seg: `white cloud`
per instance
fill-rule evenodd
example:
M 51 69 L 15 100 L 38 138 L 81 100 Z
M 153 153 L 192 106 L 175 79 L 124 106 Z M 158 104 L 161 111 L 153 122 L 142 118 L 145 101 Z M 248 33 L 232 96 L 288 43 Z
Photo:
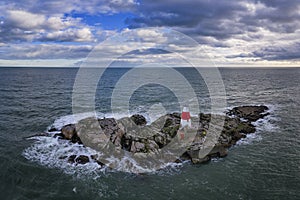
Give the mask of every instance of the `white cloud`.
M 105 30 L 99 29 L 101 30 L 97 30 L 96 33 L 95 37 L 99 40 L 97 41 L 102 41 L 108 38 L 109 37 L 111 37 L 117 33 L 117 31 L 115 30 Z
M 0 26 L 0 41 L 4 43 L 13 41 L 65 41 L 86 42 L 90 42 L 95 40 L 90 27 L 81 22 L 81 18 L 76 18 L 60 16 L 47 16 L 44 14 L 37 14 L 31 13 L 27 11 L 13 10 L 7 10 L 3 22 Z
M 157 43 L 162 43 L 166 41 L 167 41 L 167 39 L 163 34 L 163 33 L 159 31 L 152 29 L 154 30 L 145 29 L 141 29 L 137 31 L 136 32 L 136 36 L 134 37 L 142 39 L 144 42 Z
M 6 21 L 3 23 L 8 23 L 13 26 L 17 27 L 21 29 L 36 29 L 41 28 L 41 27 L 46 21 L 46 17 L 40 14 L 35 14 L 24 11 L 18 10 L 10 10 L 6 12 L 7 14 Z
M 66 17 L 67 18 L 57 16 L 53 17 L 54 16 L 47 18 L 47 22 L 46 25 L 49 29 L 58 30 L 64 29 L 73 26 L 77 26 L 81 24 L 81 20 L 80 18 L 76 18 Z
M 93 35 L 90 29 L 86 27 L 81 29 L 76 29 L 70 28 L 66 30 L 62 31 L 58 31 L 47 33 L 47 35 L 41 40 L 58 41 L 68 41 L 85 42 L 89 42 L 94 40 Z

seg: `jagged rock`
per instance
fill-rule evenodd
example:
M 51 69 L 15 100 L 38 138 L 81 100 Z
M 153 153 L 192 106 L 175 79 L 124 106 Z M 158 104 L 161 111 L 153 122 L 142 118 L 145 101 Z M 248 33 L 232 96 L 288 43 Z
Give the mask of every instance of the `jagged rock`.
M 180 125 L 180 121 L 181 119 L 179 114 L 175 113 L 171 114 L 167 114 L 165 120 L 164 118 L 165 122 L 163 128 L 161 130 L 162 133 L 167 134 L 165 135 L 172 137 L 167 139 L 170 139 L 176 136 L 178 129 L 179 131 Z
M 203 158 L 195 157 L 191 158 L 191 160 L 193 164 L 197 164 L 204 163 L 210 161 L 211 157 L 210 159 L 210 156 L 206 156 Z
M 121 139 L 122 150 L 123 149 L 129 151 L 131 151 L 132 141 L 133 143 L 131 136 L 125 135 L 123 135 Z
M 81 139 L 85 141 L 85 145 L 93 148 L 99 144 L 110 142 L 116 147 L 134 153 L 154 153 L 165 147 L 171 141 L 175 138 L 180 127 L 180 122 L 181 118 L 179 112 L 162 116 L 148 126 L 146 120 L 142 115 L 135 115 L 117 120 L 113 118 L 105 118 L 101 119 L 93 118 L 88 118 L 81 120 L 76 124 L 68 124 L 61 129 L 61 134 L 57 135 L 74 142 L 81 142 Z M 228 148 L 247 135 L 256 131 L 255 126 L 251 123 L 267 115 L 266 110 L 269 109 L 265 106 L 243 106 L 234 108 L 225 116 L 200 113 L 198 117 L 191 117 L 192 124 L 199 124 L 194 128 L 197 132 L 186 152 L 181 155 L 176 162 L 181 162 L 185 160 L 190 160 L 194 163 L 200 163 L 209 161 L 213 157 L 225 157 L 228 152 Z M 221 130 L 221 134 L 211 150 L 204 158 L 199 153 L 203 146 L 209 129 L 211 131 Z M 68 157 L 68 162 L 80 164 L 84 164 L 92 160 L 98 162 L 98 158 L 90 157 L 82 155 L 79 156 L 73 155 Z M 215 119 L 224 119 L 224 126 L 219 128 L 211 123 L 212 117 Z M 97 163 L 102 166 L 104 163 Z
M 76 163 L 81 164 L 85 164 L 89 162 L 89 157 L 84 155 L 79 155 L 81 156 L 78 156 L 75 160 Z
M 74 164 L 72 163 L 76 163 L 75 162 L 76 155 L 71 155 L 70 157 L 69 155 L 68 162 Z M 63 157 L 61 157 L 59 158 L 63 159 Z
M 120 127 L 111 131 L 113 131 L 111 135 L 110 141 L 116 146 L 120 146 L 120 147 L 122 146 L 121 141 L 122 143 L 122 138 L 125 133 L 124 128 L 121 126 L 117 126 Z
M 133 141 L 132 143 L 131 141 L 130 152 L 135 153 L 137 152 L 137 150 L 135 146 L 135 142 Z
M 78 143 L 82 144 L 80 137 L 77 134 L 77 133 L 75 124 L 67 124 L 69 125 L 65 125 L 61 130 L 61 134 L 57 134 L 53 135 L 56 137 L 58 136 L 59 137 L 63 137 L 61 138 L 65 139 L 69 140 L 74 143 Z
M 162 135 L 160 134 L 158 134 L 154 136 L 154 141 L 158 144 L 159 148 L 161 148 L 167 144 L 166 138 Z
M 143 126 L 147 124 L 146 118 L 142 115 L 138 114 L 135 114 L 131 116 L 130 119 L 133 120 L 136 125 Z
M 109 136 L 116 133 L 120 129 L 118 125 L 116 120 L 113 118 L 106 118 L 102 119 L 98 119 L 99 124 L 102 129 L 103 130 L 105 135 Z
M 135 145 L 136 152 L 145 152 L 146 153 L 147 152 L 145 143 L 139 142 L 135 142 L 134 147 Z
M 180 157 L 179 159 L 182 161 L 186 161 L 191 160 L 191 158 L 187 152 L 184 152 Z
M 227 148 L 223 145 L 215 145 L 214 147 L 208 155 L 208 156 L 213 157 L 223 157 L 227 156 L 228 152 L 228 148 Z
M 245 119 L 251 122 L 257 121 L 259 119 L 264 117 L 268 115 L 270 113 L 266 113 L 264 112 L 268 110 L 268 107 L 266 106 L 260 105 L 262 106 L 244 106 L 236 107 L 229 111 L 228 114 L 237 116 L 237 117 Z
M 159 149 L 159 145 L 154 141 L 153 140 L 149 140 L 146 148 L 148 149 L 148 152 L 155 152 Z
M 77 134 L 75 124 L 67 124 L 69 125 L 65 125 L 61 130 L 62 133 L 65 139 L 71 140 L 72 137 Z

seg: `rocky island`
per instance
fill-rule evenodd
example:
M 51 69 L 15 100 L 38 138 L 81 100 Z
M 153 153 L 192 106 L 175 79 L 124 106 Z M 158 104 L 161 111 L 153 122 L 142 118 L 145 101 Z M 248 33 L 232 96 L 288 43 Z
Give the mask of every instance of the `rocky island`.
M 59 130 L 52 128 L 48 130 L 48 136 L 54 137 L 58 137 L 63 140 L 68 140 L 73 143 L 77 143 L 94 148 L 100 143 L 107 142 L 114 146 L 117 151 L 126 151 L 136 155 L 147 154 L 157 154 L 173 140 L 180 138 L 179 133 L 181 129 L 181 113 L 171 113 L 162 116 L 150 124 L 148 124 L 144 116 L 137 114 L 119 119 L 109 118 L 104 118 L 100 119 L 91 117 L 83 119 L 75 124 L 69 124 L 64 126 Z M 229 147 L 235 145 L 239 140 L 256 131 L 256 126 L 252 123 L 269 115 L 267 106 L 260 106 L 239 106 L 227 111 L 224 115 L 210 114 L 201 113 L 196 117 L 191 118 L 192 122 L 197 125 L 195 134 L 191 141 L 185 150 L 174 162 L 182 162 L 188 160 L 195 164 L 206 162 L 215 157 L 226 157 Z M 204 157 L 200 156 L 199 152 L 205 145 L 205 139 L 209 133 L 210 127 L 214 125 L 210 122 L 212 118 L 223 118 L 223 127 L 221 127 L 218 137 L 212 148 L 206 153 Z M 60 158 L 68 162 L 78 164 L 84 164 L 91 161 L 96 162 L 103 167 L 104 163 L 97 156 L 72 155 Z M 82 141 L 90 141 L 88 143 Z

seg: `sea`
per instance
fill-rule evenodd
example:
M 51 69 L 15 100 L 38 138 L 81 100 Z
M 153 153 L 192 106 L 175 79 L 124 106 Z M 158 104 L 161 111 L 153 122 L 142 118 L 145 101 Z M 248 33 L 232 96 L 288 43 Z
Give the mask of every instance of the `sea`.
M 270 115 L 256 122 L 257 131 L 230 148 L 227 157 L 214 159 L 208 163 L 195 165 L 188 162 L 173 165 L 169 164 L 162 170 L 146 169 L 144 173 L 133 173 L 126 170 L 126 164 L 114 169 L 101 168 L 95 163 L 79 165 L 69 163 L 59 157 L 65 155 L 79 154 L 88 155 L 95 153 L 93 149 L 87 148 L 51 137 L 35 136 L 53 127 L 59 128 L 95 113 L 101 117 L 115 116 L 120 117 L 135 113 L 142 113 L 150 123 L 164 113 L 180 111 L 182 103 L 189 106 L 189 102 L 180 102 L 173 90 L 158 83 L 139 82 L 140 87 L 134 89 L 129 98 L 123 105 L 112 108 L 112 98 L 122 99 L 129 94 L 114 91 L 124 75 L 132 69 L 126 68 L 107 68 L 97 83 L 93 108 L 82 106 L 82 113 L 74 113 L 74 86 L 78 78 L 79 68 L 11 67 L 0 67 L 0 200 L 43 199 L 146 199 L 256 199 L 300 199 L 299 189 L 300 183 L 300 68 L 217 68 L 223 84 L 219 86 L 224 88 L 225 96 L 221 97 L 227 104 L 223 107 L 219 108 L 218 112 L 223 113 L 236 106 L 249 105 L 265 105 L 269 107 Z M 193 68 L 180 68 L 176 69 L 193 89 L 201 112 L 211 112 L 211 90 L 197 70 Z M 166 76 L 162 73 L 158 75 L 163 80 Z M 121 86 L 126 91 L 126 87 L 132 87 L 126 84 Z M 84 101 L 85 97 L 84 93 L 79 99 Z M 132 80 L 133 85 L 138 81 Z

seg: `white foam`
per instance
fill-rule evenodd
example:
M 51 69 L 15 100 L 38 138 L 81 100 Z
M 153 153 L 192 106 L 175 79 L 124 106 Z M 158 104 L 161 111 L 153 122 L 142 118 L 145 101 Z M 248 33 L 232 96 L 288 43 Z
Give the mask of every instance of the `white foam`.
M 279 124 L 276 122 L 280 121 L 280 118 L 275 116 L 274 114 L 278 108 L 276 106 L 272 105 L 268 105 L 266 106 L 270 109 L 263 113 L 263 114 L 267 113 L 271 113 L 270 114 L 261 119 L 257 120 L 256 122 L 252 122 L 252 123 L 256 128 L 256 132 L 251 134 L 247 134 L 246 137 L 247 138 L 243 138 L 237 142 L 237 145 L 245 145 L 252 144 L 253 142 L 257 142 L 262 141 L 264 132 L 277 132 L 275 131 L 279 128 L 277 124 Z
M 54 121 L 54 122 L 48 129 L 53 127 L 59 130 L 65 125 L 69 124 L 73 124 L 85 118 L 94 116 L 97 115 L 93 112 L 89 112 L 87 113 L 73 114 L 60 117 Z
M 243 138 L 236 143 L 237 147 L 239 145 L 248 145 L 253 143 L 254 142 L 258 142 L 262 140 L 262 136 L 260 134 L 256 133 L 251 133 L 253 134 L 248 134 L 247 133 L 246 138 Z
M 102 154 L 101 153 L 90 148 L 76 143 L 72 143 L 66 140 L 62 140 L 54 137 L 39 136 L 30 138 L 31 139 L 35 140 L 32 146 L 25 149 L 22 154 L 25 158 L 31 161 L 50 168 L 58 168 L 62 170 L 67 174 L 75 174 L 76 176 L 87 175 L 92 175 L 93 178 L 97 177 L 101 177 L 104 172 L 111 171 L 109 172 L 120 171 L 139 174 L 140 173 L 162 173 L 157 171 L 157 169 L 171 168 L 172 170 L 169 169 L 168 172 L 175 170 L 172 168 L 178 168 L 182 166 L 182 164 L 172 163 L 161 163 L 161 166 L 157 167 L 158 166 L 153 167 L 149 166 L 145 167 L 140 166 L 138 162 L 134 159 L 128 155 L 121 158 L 113 157 L 105 158 L 108 167 L 102 167 L 95 162 L 92 158 L 93 155 L 96 155 L 101 158 Z M 69 163 L 68 158 L 73 155 L 83 155 L 89 157 L 90 162 L 83 164 Z M 113 166 L 113 169 L 107 168 Z
M 95 162 L 91 158 L 92 155 L 96 155 L 100 156 L 102 154 L 90 148 L 81 145 L 72 143 L 66 140 L 61 140 L 57 138 L 51 137 L 39 136 L 37 137 L 28 138 L 35 140 L 32 146 L 29 147 L 23 151 L 23 156 L 27 159 L 31 161 L 36 162 L 44 166 L 52 168 L 58 168 L 62 169 L 65 173 L 70 174 L 78 173 L 76 175 L 83 174 L 93 174 L 97 171 L 108 171 L 110 168 L 102 168 Z M 141 167 L 134 159 L 129 156 L 124 156 L 126 157 L 120 158 L 111 157 L 105 161 L 108 161 L 107 166 L 114 166 L 113 171 L 121 171 L 131 173 L 156 173 L 157 168 L 150 168 Z M 90 112 L 91 113 L 82 113 L 63 116 L 55 120 L 53 124 L 47 128 L 55 128 L 59 130 L 64 126 L 68 124 L 73 124 L 85 118 L 90 117 L 107 118 L 111 117 L 118 119 L 128 116 L 130 114 L 112 113 L 107 114 Z M 74 164 L 68 163 L 68 157 L 72 155 L 84 155 L 89 157 L 93 161 L 83 165 L 79 164 L 78 165 Z M 176 166 L 178 168 L 179 164 L 169 163 L 162 163 L 161 168 L 169 167 L 171 166 L 172 168 Z M 157 113 L 151 120 L 156 120 L 161 116 Z M 143 116 L 147 117 L 146 113 L 142 113 Z M 50 132 L 53 133 L 60 133 L 60 131 Z
M 112 117 L 116 119 L 120 119 L 120 118 L 128 116 L 129 115 L 117 113 L 108 113 L 106 114 L 98 112 L 87 112 L 85 113 L 81 113 L 68 115 L 60 117 L 55 120 L 53 124 L 48 127 L 48 131 L 51 128 L 55 128 L 59 130 L 64 126 L 68 124 L 74 124 L 83 119 L 90 117 L 104 118 L 104 117 L 108 118 Z
M 34 144 L 23 151 L 23 156 L 27 159 L 31 161 L 39 163 L 41 165 L 51 168 L 58 168 L 62 169 L 65 173 L 70 174 L 90 174 L 99 171 L 103 172 L 105 169 L 96 163 L 90 156 L 95 155 L 101 156 L 101 153 L 97 152 L 90 148 L 84 147 L 83 145 L 70 143 L 69 141 L 63 140 L 56 138 L 50 137 L 40 136 L 36 137 L 30 138 L 35 140 Z M 89 157 L 90 161 L 84 165 L 71 163 L 68 162 L 68 157 L 72 155 L 84 155 Z
M 113 169 L 117 171 L 120 171 L 130 173 L 140 174 L 144 173 L 148 173 L 154 174 L 164 172 L 164 173 L 169 172 L 167 173 L 173 172 L 177 169 L 183 166 L 183 163 L 179 163 L 171 162 L 166 163 L 162 160 L 157 160 L 158 162 L 160 161 L 160 163 L 154 162 L 156 163 L 152 163 L 150 160 L 147 164 L 147 166 L 141 166 L 139 162 L 135 159 L 140 159 L 138 158 L 133 158 L 129 152 L 128 153 L 127 155 L 125 152 L 125 156 L 121 158 L 117 158 L 112 156 L 105 159 L 110 162 L 109 163 L 108 165 L 110 165 L 114 167 Z
M 72 143 L 66 140 L 62 140 L 52 137 L 39 136 L 39 137 L 30 138 L 35 140 L 32 145 L 23 151 L 23 156 L 29 160 L 51 168 L 57 168 L 61 169 L 68 174 L 84 175 L 89 174 L 95 178 L 99 177 L 107 171 L 112 171 L 107 168 L 102 168 L 90 157 L 93 155 L 101 156 L 101 153 L 82 145 Z M 107 161 L 109 162 L 108 167 L 110 164 L 115 167 L 113 171 L 120 171 L 132 173 L 132 172 L 139 173 L 158 173 L 160 174 L 177 172 L 183 165 L 182 163 L 162 163 L 159 171 L 157 167 L 153 168 L 149 167 L 146 168 L 141 166 L 130 156 L 126 156 L 121 158 L 110 157 Z M 276 107 L 268 104 L 270 114 L 264 118 L 259 120 L 253 124 L 256 126 L 257 131 L 252 134 L 248 134 L 246 138 L 244 138 L 237 142 L 237 145 L 241 145 L 250 144 L 254 142 L 262 140 L 263 131 L 272 131 L 278 128 L 275 123 L 280 120 L 273 115 Z M 84 118 L 94 116 L 101 118 L 104 117 L 113 117 L 117 119 L 127 116 L 126 114 L 118 114 L 88 113 L 82 113 L 75 115 L 69 115 L 58 118 L 51 126 L 59 129 L 65 125 L 75 123 Z M 83 165 L 79 164 L 74 164 L 68 163 L 68 157 L 72 155 L 86 155 L 92 161 Z M 159 113 L 154 117 L 159 117 Z M 219 161 L 219 158 L 214 161 Z
M 276 111 L 279 109 L 278 106 L 277 106 L 270 104 L 266 104 L 266 105 L 269 109 L 267 110 L 263 113 L 262 114 L 270 113 L 270 114 L 261 119 L 257 120 L 257 121 L 252 123 L 255 127 L 256 125 L 257 132 L 260 131 L 273 131 L 277 129 L 279 127 L 275 124 L 277 124 L 277 122 L 281 120 L 279 117 L 275 116 Z M 230 106 L 226 108 L 227 111 L 232 110 L 232 109 L 237 106 Z M 254 104 L 254 106 L 260 106 L 263 104 Z M 240 117 L 241 121 L 248 121 L 246 120 Z M 233 117 L 235 116 L 231 116 L 229 117 Z
M 140 166 L 134 159 L 129 156 L 125 156 L 121 158 L 111 157 L 107 159 L 112 166 L 114 166 L 114 170 L 119 171 L 127 172 L 128 173 L 132 173 L 132 172 L 137 174 L 144 173 L 150 173 L 155 171 L 155 169 L 147 168 Z
M 59 130 L 64 126 L 70 124 L 74 124 L 81 120 L 89 117 L 106 118 L 111 118 L 120 119 L 125 117 L 129 117 L 133 115 L 134 114 L 139 114 L 145 117 L 146 120 L 148 125 L 162 116 L 161 112 L 143 113 L 137 113 L 139 112 L 131 113 L 106 113 L 106 114 L 98 112 L 96 113 L 92 112 L 89 112 L 85 113 L 73 114 L 60 117 L 55 120 L 53 124 L 48 127 L 47 126 L 47 130 L 54 128 L 58 130 Z M 54 133 L 61 133 L 59 132 L 51 132 Z M 196 116 L 198 115 L 194 115 L 192 116 Z
M 223 161 L 224 159 L 225 158 L 215 157 L 213 158 L 211 158 L 212 163 L 213 162 L 217 162 L 215 163 Z
M 275 112 L 276 113 L 278 108 L 276 106 L 272 105 L 267 105 L 269 108 L 269 110 L 262 114 L 269 113 L 271 113 L 270 114 L 261 119 L 257 120 L 257 121 L 252 123 L 256 128 L 258 133 L 261 133 L 266 131 L 269 132 L 274 132 L 279 128 L 277 124 L 278 124 L 278 121 L 282 120 L 277 116 L 275 116 Z

